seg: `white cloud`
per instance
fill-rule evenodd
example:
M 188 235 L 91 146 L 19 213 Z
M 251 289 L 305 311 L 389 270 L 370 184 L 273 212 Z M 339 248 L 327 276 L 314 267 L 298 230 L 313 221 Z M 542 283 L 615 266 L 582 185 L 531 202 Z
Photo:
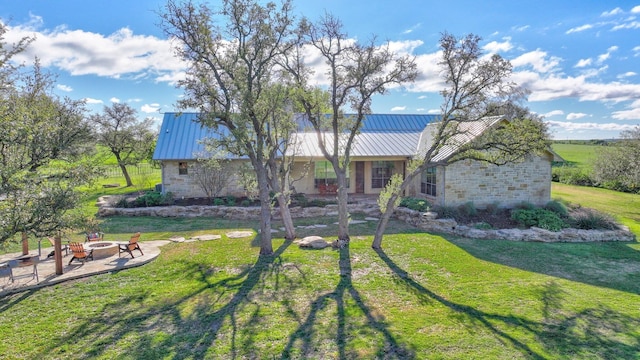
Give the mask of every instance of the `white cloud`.
M 531 27 L 529 26 L 531 25 L 523 25 L 525 26 L 521 26 L 512 28 L 514 31 L 521 32 L 526 30 Z
M 44 67 L 54 66 L 73 75 L 94 75 L 106 77 L 119 78 L 124 76 L 152 78 L 159 81 L 174 73 L 183 71 L 185 64 L 175 57 L 170 41 L 147 35 L 135 35 L 129 28 L 123 28 L 107 36 L 101 34 L 79 30 L 73 30 L 61 27 L 48 31 L 38 31 L 42 21 L 39 17 L 33 17 L 31 22 L 17 26 L 9 27 L 6 36 L 8 41 L 14 41 L 26 36 L 35 36 L 36 40 L 23 52 L 17 55 L 13 60 L 29 63 L 37 56 Z
M 546 52 L 539 49 L 523 54 L 510 61 L 514 68 L 518 67 L 522 67 L 531 66 L 535 71 L 544 73 L 549 72 L 556 70 L 561 60 L 559 57 L 552 56 L 548 56 L 547 52 Z
M 406 106 L 396 106 L 392 108 L 391 109 L 392 112 L 397 111 L 402 111 L 406 110 Z
M 580 59 L 576 65 L 574 66 L 578 68 L 585 67 L 591 65 L 592 61 L 592 59 L 588 58 L 586 59 Z
M 634 57 L 640 56 L 640 46 L 637 46 L 632 49 L 635 52 Z
M 593 25 L 589 24 L 586 24 L 581 26 L 569 29 L 570 30 L 566 31 L 566 34 L 577 33 L 575 32 L 580 32 L 593 28 Z
M 612 118 L 619 120 L 640 120 L 640 100 L 635 100 L 628 108 L 630 109 L 626 110 L 616 111 L 612 113 Z
M 90 98 L 86 98 L 83 100 L 85 100 L 87 104 L 101 104 L 104 102 L 101 100 Z
M 160 108 L 160 104 L 154 103 L 152 104 L 145 104 L 141 106 L 141 111 L 145 113 L 153 113 L 157 112 Z
M 636 13 L 640 14 L 640 5 L 636 5 L 638 6 L 634 6 L 631 10 L 631 13 L 637 14 Z
M 403 30 L 403 34 L 409 34 L 413 32 L 419 28 L 421 27 L 421 23 L 419 23 L 404 31 Z
M 608 48 L 606 53 L 599 55 L 597 61 L 598 64 L 601 64 L 608 59 L 612 55 L 610 54 L 618 50 L 618 46 L 612 46 Z
M 113 97 L 109 100 L 113 103 L 120 103 L 120 99 L 116 98 L 117 97 Z
M 418 96 L 418 99 L 425 99 L 428 97 L 425 95 L 420 95 L 422 96 Z
M 619 7 L 617 7 L 613 9 L 612 10 L 603 12 L 601 15 L 602 17 L 606 17 L 615 15 L 623 13 L 623 10 Z
M 426 112 L 429 114 L 440 114 L 442 113 L 441 109 L 431 109 Z
M 555 110 L 551 111 L 542 115 L 545 118 L 553 116 L 564 115 L 564 111 L 560 110 Z
M 640 22 L 636 21 L 631 21 L 626 23 L 614 26 L 612 29 L 613 31 L 625 29 L 636 29 L 640 28 Z
M 630 72 L 626 72 L 622 74 L 620 74 L 616 77 L 620 79 L 621 79 L 629 77 L 632 77 L 637 75 L 637 73 L 632 71 L 628 71 Z
M 502 42 L 493 41 L 487 44 L 483 47 L 484 50 L 490 53 L 507 52 L 513 48 L 513 46 L 510 41 L 512 39 L 508 37 L 506 38 L 502 39 L 506 41 Z
M 588 116 L 588 114 L 582 113 L 568 113 L 566 119 L 569 120 L 574 120 L 582 118 Z
M 551 121 L 545 121 L 552 127 L 558 127 L 569 131 L 590 130 L 613 131 L 619 131 L 630 130 L 634 128 L 634 126 L 625 124 L 609 123 L 579 123 L 573 122 Z
M 71 92 L 74 90 L 69 86 L 61 84 L 57 84 L 56 87 L 58 89 L 65 92 Z

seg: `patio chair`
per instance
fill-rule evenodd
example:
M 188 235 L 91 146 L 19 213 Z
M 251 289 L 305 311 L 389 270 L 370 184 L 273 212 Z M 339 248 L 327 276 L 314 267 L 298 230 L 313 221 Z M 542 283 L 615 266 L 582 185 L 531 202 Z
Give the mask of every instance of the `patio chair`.
M 85 242 L 100 241 L 102 241 L 104 238 L 104 233 L 100 232 L 87 232 L 86 235 Z
M 71 250 L 73 255 L 70 261 L 69 260 L 69 265 L 71 265 L 72 261 L 75 260 L 81 261 L 83 263 L 90 259 L 93 260 L 93 248 L 88 251 L 84 248 L 83 244 L 79 243 L 70 243 L 69 245 L 69 249 Z
M 61 244 L 61 250 L 64 251 L 65 251 L 65 255 L 68 255 L 69 251 L 69 247 L 68 244 Z M 47 240 L 50 242 L 52 247 L 55 247 L 55 239 L 52 237 L 47 237 Z M 47 256 L 47 258 L 54 256 L 55 252 L 55 250 L 52 250 Z
M 140 251 L 141 255 L 144 255 L 139 245 L 138 241 L 142 233 L 138 232 L 132 236 L 127 244 L 119 244 L 119 257 L 122 252 L 125 252 L 130 254 L 132 258 L 134 258 L 133 251 L 136 250 Z

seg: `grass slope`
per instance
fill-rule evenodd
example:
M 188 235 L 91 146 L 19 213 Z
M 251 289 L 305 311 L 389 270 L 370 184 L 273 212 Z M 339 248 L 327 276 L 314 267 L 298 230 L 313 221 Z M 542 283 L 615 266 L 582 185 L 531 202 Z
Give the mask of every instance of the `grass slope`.
M 257 223 L 204 219 L 115 218 L 108 219 L 105 225 L 110 231 L 126 233 L 143 228 L 145 239 L 165 238 L 172 233 L 187 236 L 203 233 L 223 234 L 222 240 L 166 245 L 158 259 L 141 267 L 0 298 L 0 353 L 12 359 L 65 359 L 70 358 L 127 359 L 224 359 L 257 358 L 302 359 L 341 359 L 484 358 L 501 359 L 588 358 L 595 359 L 640 357 L 640 282 L 640 249 L 624 244 L 547 244 L 463 239 L 426 234 L 394 221 L 383 243 L 385 250 L 378 253 L 370 248 L 375 223 L 352 225 L 353 240 L 349 249 L 304 250 L 279 238 L 274 241 L 275 256 L 260 257 L 256 238 L 230 239 L 224 235 L 229 229 L 257 229 Z M 300 229 L 300 235 L 318 234 L 331 237 L 332 228 L 310 230 Z M 331 217 L 320 220 L 330 226 L 336 219 Z M 298 222 L 303 225 L 320 221 L 316 219 Z
M 569 163 L 586 170 L 591 170 L 592 166 L 592 162 L 597 156 L 599 150 L 600 150 L 604 147 L 600 145 L 567 144 L 556 143 L 552 144 L 552 149 L 561 156 Z

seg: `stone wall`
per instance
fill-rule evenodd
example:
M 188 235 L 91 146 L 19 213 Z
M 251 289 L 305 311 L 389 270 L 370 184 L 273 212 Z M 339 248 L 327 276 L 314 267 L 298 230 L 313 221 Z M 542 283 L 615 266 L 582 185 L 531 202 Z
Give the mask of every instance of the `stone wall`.
M 536 205 L 544 205 L 550 200 L 551 186 L 551 163 L 549 158 L 534 156 L 521 163 L 515 163 L 498 166 L 483 162 L 468 160 L 458 162 L 446 167 L 444 177 L 443 185 L 438 184 L 438 190 L 444 192 L 443 196 L 439 193 L 435 203 L 439 205 L 456 206 L 472 201 L 477 208 L 483 208 L 494 203 L 502 207 L 511 208 L 523 202 L 529 202 Z
M 205 193 L 204 192 L 194 177 L 188 174 L 193 170 L 191 167 L 196 161 L 187 161 L 189 166 L 187 174 L 183 175 L 179 174 L 179 161 L 163 161 L 162 177 L 163 190 L 166 192 L 171 192 L 174 196 L 174 198 L 191 198 L 204 197 Z M 245 192 L 243 188 L 239 183 L 236 175 L 232 175 L 230 182 L 223 191 L 223 195 L 246 196 Z M 236 164 L 235 166 L 240 166 Z
M 589 230 L 567 229 L 558 232 L 554 232 L 539 228 L 519 229 L 482 230 L 460 225 L 454 219 L 436 219 L 437 214 L 429 212 L 423 213 L 405 208 L 397 208 L 393 215 L 400 220 L 429 232 L 451 234 L 463 237 L 479 239 L 496 239 L 516 241 L 555 242 L 593 242 L 616 241 L 635 241 L 635 235 L 625 228 L 617 230 Z M 260 207 L 196 206 L 174 206 L 139 208 L 115 208 L 110 206 L 107 196 L 99 199 L 99 209 L 98 216 L 104 217 L 113 216 L 148 216 L 171 217 L 212 217 L 239 220 L 258 220 L 260 216 Z M 315 218 L 329 216 L 337 216 L 338 212 L 337 205 L 328 205 L 324 207 L 291 207 L 292 218 Z M 348 204 L 348 212 L 353 213 L 361 213 L 371 217 L 381 216 L 378 207 L 367 203 Z M 271 216 L 275 219 L 280 219 L 279 210 L 274 209 Z

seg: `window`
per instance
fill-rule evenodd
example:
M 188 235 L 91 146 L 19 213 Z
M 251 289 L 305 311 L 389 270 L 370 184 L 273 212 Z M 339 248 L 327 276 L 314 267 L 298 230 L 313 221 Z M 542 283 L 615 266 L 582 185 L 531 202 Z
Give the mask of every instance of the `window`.
M 421 179 L 421 192 L 428 195 L 432 196 L 436 196 L 436 186 L 437 182 L 436 177 L 436 167 L 428 167 L 423 173 Z
M 391 178 L 392 172 L 394 166 L 393 162 L 387 161 L 373 161 L 372 164 L 372 188 L 384 188 Z
M 332 164 L 328 161 L 316 161 L 315 164 L 314 176 L 315 182 L 315 186 L 317 189 L 319 185 L 337 185 L 337 177 L 334 169 Z M 349 170 L 348 168 L 346 173 L 347 179 L 347 184 L 349 184 Z
M 186 162 L 179 162 L 178 166 L 179 174 L 180 175 L 188 175 L 188 163 Z

